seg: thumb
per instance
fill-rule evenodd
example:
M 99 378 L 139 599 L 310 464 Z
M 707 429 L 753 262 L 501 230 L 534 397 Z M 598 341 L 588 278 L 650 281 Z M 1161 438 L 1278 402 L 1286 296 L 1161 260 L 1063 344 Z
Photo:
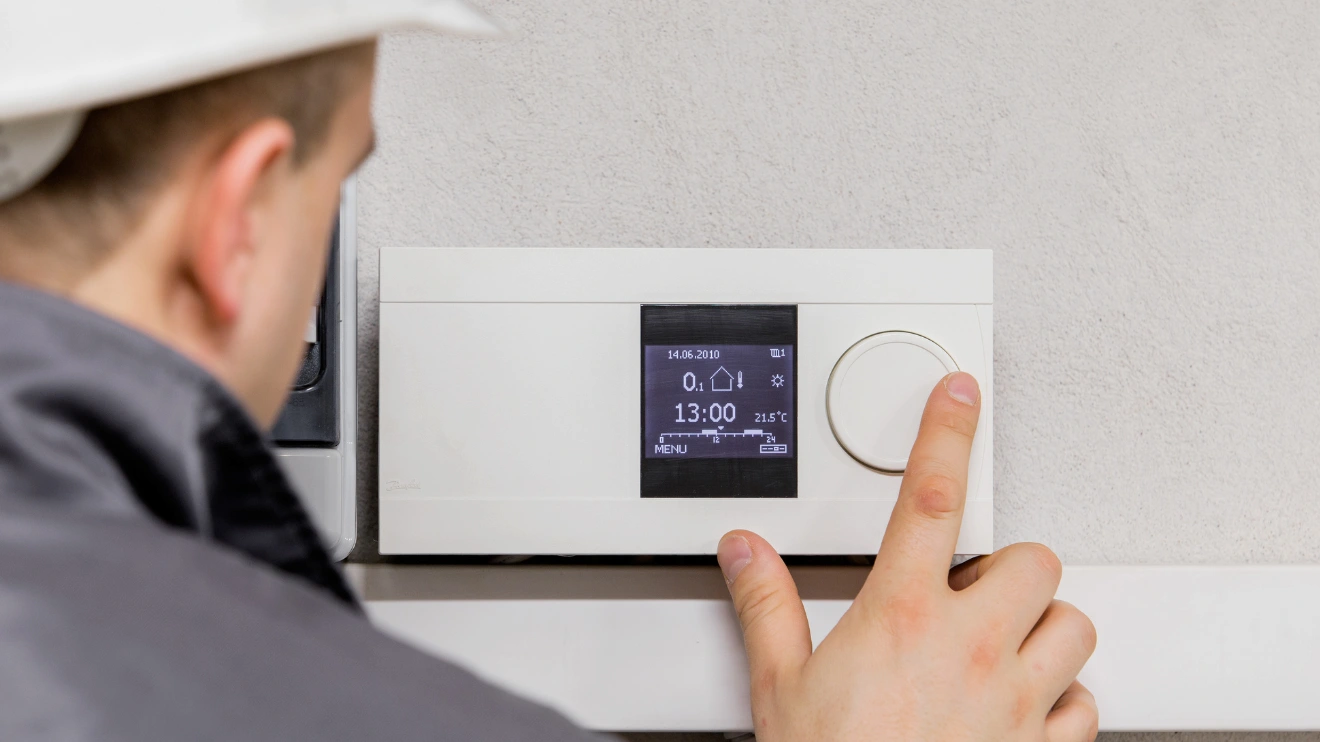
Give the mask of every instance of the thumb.
M 785 564 L 768 542 L 749 531 L 733 531 L 723 537 L 718 548 L 718 561 L 729 587 L 744 636 L 754 701 L 757 695 L 773 687 L 777 679 L 802 667 L 811 654 L 811 639 L 805 611 L 794 582 Z

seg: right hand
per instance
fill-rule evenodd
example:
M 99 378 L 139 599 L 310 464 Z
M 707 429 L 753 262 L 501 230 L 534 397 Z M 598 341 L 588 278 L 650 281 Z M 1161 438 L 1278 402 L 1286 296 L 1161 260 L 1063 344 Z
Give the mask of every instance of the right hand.
M 1016 544 L 950 571 L 965 499 L 970 451 L 980 409 L 979 389 L 970 374 L 956 373 L 945 378 L 931 394 L 877 561 L 855 602 L 814 652 L 803 606 L 786 566 L 768 542 L 747 531 L 735 531 L 722 538 L 718 553 L 743 630 L 750 670 L 753 719 L 758 742 L 835 742 L 845 740 L 1029 740 L 1033 742 L 1081 742 L 1095 739 L 1098 723 L 1094 697 L 1075 679 L 1096 645 L 1094 626 L 1077 608 L 1053 598 L 1061 577 L 1061 563 L 1049 549 L 1037 544 Z

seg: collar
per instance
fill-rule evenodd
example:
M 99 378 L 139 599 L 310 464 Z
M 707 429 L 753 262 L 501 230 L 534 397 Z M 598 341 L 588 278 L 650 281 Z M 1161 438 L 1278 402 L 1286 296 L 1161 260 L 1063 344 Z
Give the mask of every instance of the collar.
M 0 281 L 0 481 L 0 507 L 40 508 L 57 516 L 62 509 L 101 513 L 116 517 L 148 517 L 237 550 L 278 569 L 310 581 L 346 603 L 357 604 L 273 455 L 268 440 L 233 396 L 202 368 L 146 335 L 64 299 Z

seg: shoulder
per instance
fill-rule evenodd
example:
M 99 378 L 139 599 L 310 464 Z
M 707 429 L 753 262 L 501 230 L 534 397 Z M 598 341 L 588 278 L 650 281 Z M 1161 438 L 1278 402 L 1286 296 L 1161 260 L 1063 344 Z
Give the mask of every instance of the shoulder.
M 322 739 L 543 740 L 584 738 L 560 716 L 490 686 L 458 668 L 425 655 L 378 633 L 361 615 L 304 583 L 230 551 L 144 519 L 6 512 L 0 519 L 0 700 L 0 738 L 59 739 Z

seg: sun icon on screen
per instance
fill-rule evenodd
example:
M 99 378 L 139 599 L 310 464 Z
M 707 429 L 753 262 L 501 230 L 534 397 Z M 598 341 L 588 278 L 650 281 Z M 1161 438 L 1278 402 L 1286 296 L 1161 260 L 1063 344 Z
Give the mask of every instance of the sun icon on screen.
M 779 374 L 774 374 L 771 379 L 772 386 L 777 387 L 782 387 L 785 381 L 783 375 Z

